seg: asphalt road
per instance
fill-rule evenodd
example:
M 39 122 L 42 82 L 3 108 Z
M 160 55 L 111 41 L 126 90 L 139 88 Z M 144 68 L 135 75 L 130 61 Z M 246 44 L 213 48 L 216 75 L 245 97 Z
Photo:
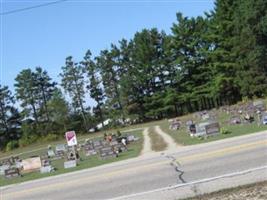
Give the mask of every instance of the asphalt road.
M 72 199 L 118 199 L 132 197 L 129 199 L 143 199 L 138 194 L 159 189 L 181 184 L 187 184 L 196 181 L 202 180 L 257 168 L 267 166 L 267 132 L 260 133 L 203 144 L 178 148 L 175 151 L 149 154 L 134 159 L 123 161 L 81 171 L 43 179 L 1 188 L 0 200 L 27 200 L 34 199 L 38 200 L 43 199 L 67 200 Z M 263 180 L 267 180 L 267 167 L 257 175 Z M 147 195 L 144 199 L 156 199 Z M 164 198 L 157 196 L 160 199 L 168 199 L 166 195 Z M 239 180 L 235 179 L 235 185 Z M 232 183 L 227 183 L 230 187 Z M 134 194 L 138 196 L 130 196 Z

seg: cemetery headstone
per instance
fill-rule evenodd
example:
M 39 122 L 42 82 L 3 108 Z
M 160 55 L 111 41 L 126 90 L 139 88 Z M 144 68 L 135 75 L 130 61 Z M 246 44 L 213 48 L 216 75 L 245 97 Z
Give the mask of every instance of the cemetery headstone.
M 10 167 L 10 165 L 1 165 L 0 168 L 0 175 L 5 175 L 5 170 L 9 169 Z
M 67 150 L 66 149 L 66 145 L 64 144 L 59 144 L 57 145 L 56 146 L 55 151 L 57 152 L 58 151 L 62 151 L 66 152 Z
M 263 125 L 267 125 L 267 114 L 265 114 L 262 118 L 262 123 Z
M 97 141 L 93 141 L 93 148 L 97 151 L 103 147 L 102 143 L 98 140 Z
M 66 150 L 67 152 L 65 144 L 59 144 L 57 145 L 56 146 L 55 150 L 56 152 L 55 153 L 57 158 L 64 158 L 65 154 Z
M 261 100 L 257 100 L 259 101 L 255 101 L 254 100 L 253 105 L 256 110 L 263 111 L 265 110 L 265 105 L 263 101 Z
M 85 144 L 84 147 L 84 151 L 86 156 L 90 156 L 98 154 L 97 153 L 97 152 L 93 147 L 93 145 L 89 144 Z
M 191 124 L 190 126 L 189 124 L 189 131 L 191 134 L 195 134 L 196 132 L 196 125 L 195 124 Z
M 119 144 L 118 143 L 116 140 L 115 141 L 111 141 L 109 145 L 112 146 Z
M 55 157 L 55 152 L 51 149 L 50 148 L 47 152 L 48 157 L 51 158 Z
M 23 171 L 26 172 L 30 172 L 38 170 L 41 168 L 41 161 L 40 157 L 32 157 L 34 158 L 30 158 L 22 160 Z
M 76 167 L 77 165 L 77 164 L 76 160 L 68 160 L 70 161 L 65 161 L 64 163 L 64 167 L 65 169 L 70 168 Z
M 212 135 L 219 134 L 220 132 L 220 128 L 219 123 L 215 122 L 213 123 L 211 123 L 205 126 L 207 136 L 208 135 Z
M 121 143 L 119 143 L 113 146 L 113 149 L 116 153 L 116 151 L 120 152 L 124 152 L 128 150 L 126 146 Z
M 230 120 L 230 124 L 240 124 L 241 122 L 241 118 L 237 116 L 232 116 Z
M 210 115 L 207 113 L 203 113 L 202 116 L 202 120 L 206 120 L 210 119 Z
M 40 169 L 40 173 L 50 173 L 54 171 L 54 168 L 50 165 L 48 166 L 42 166 Z
M 100 151 L 100 157 L 103 159 L 105 159 L 117 157 L 117 154 L 113 151 L 112 147 L 105 147 L 103 148 L 102 148 L 98 151 Z
M 5 177 L 8 178 L 18 177 L 21 176 L 18 168 L 8 168 L 10 169 L 6 169 L 4 173 L 5 173 Z
M 206 136 L 218 134 L 220 133 L 220 127 L 218 122 L 203 122 L 205 123 L 200 123 L 197 125 L 196 126 L 196 132 L 195 134 L 191 134 L 191 136 Z
M 176 119 L 172 120 L 170 125 L 169 128 L 169 129 L 174 130 L 178 130 L 181 126 L 181 121 Z
M 127 137 L 127 141 L 130 142 L 136 141 L 136 139 L 134 135 L 128 135 Z

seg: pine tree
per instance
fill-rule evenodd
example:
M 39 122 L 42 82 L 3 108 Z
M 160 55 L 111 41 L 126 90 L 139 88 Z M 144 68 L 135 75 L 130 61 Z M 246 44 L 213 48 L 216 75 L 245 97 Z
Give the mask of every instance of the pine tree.
M 7 86 L 1 86 L 0 84 L 0 149 L 3 149 L 8 142 L 12 141 L 16 141 L 20 138 L 21 134 L 20 128 L 21 124 L 21 121 L 20 116 L 18 111 L 14 106 L 15 100 Z
M 103 105 L 104 97 L 103 91 L 101 87 L 101 81 L 98 76 L 99 76 L 99 73 L 97 68 L 97 64 L 91 60 L 91 53 L 89 49 L 86 53 L 86 54 L 82 63 L 83 64 L 89 80 L 89 85 L 88 83 L 87 88 L 90 94 L 90 97 L 95 100 L 97 104 L 95 108 L 93 109 L 96 116 L 99 115 L 100 121 L 101 122 L 103 127 L 104 127 Z
M 72 104 L 76 112 L 80 113 L 82 117 L 84 127 L 87 131 L 88 127 L 87 123 L 86 111 L 84 107 L 85 90 L 84 71 L 83 67 L 78 63 L 76 63 L 73 61 L 71 56 L 70 56 L 66 58 L 65 66 L 62 67 L 62 72 L 60 75 L 62 79 L 61 80 L 61 85 L 64 89 L 70 96 L 72 99 Z
M 20 105 L 22 108 L 22 115 L 25 119 L 33 117 L 34 121 L 35 128 L 36 130 L 39 125 L 39 120 L 38 109 L 40 104 L 39 101 L 39 91 L 37 85 L 35 81 L 35 76 L 31 69 L 25 69 L 20 72 L 17 76 L 15 80 L 16 80 L 15 86 L 16 94 L 16 98 L 20 101 Z
M 51 81 L 52 80 L 49 76 L 47 72 L 40 67 L 36 67 L 34 74 L 35 82 L 36 85 L 40 94 L 38 95 L 40 98 L 41 102 L 40 111 L 40 115 L 44 114 L 46 118 L 46 122 L 48 122 L 50 121 L 49 112 L 47 104 L 48 102 L 52 97 L 53 93 L 55 90 L 56 83 Z
M 238 64 L 237 79 L 240 89 L 241 94 L 246 97 L 252 98 L 253 96 L 260 97 L 267 94 L 267 27 L 267 2 L 264 0 L 258 0 L 254 1 L 246 0 L 238 1 L 238 8 L 234 14 L 234 30 L 235 34 L 234 41 L 234 51 L 237 57 L 236 62 Z

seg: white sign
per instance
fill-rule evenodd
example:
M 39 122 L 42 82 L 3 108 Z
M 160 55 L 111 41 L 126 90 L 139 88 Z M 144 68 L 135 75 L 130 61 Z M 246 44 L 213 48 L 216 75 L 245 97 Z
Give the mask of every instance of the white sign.
M 72 146 L 77 145 L 77 141 L 75 131 L 68 131 L 70 132 L 66 132 L 65 135 L 67 142 L 68 146 Z

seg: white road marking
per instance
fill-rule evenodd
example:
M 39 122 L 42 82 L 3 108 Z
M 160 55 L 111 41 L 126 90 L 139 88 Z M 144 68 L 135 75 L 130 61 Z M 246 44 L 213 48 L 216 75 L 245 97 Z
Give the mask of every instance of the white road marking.
M 144 195 L 168 190 L 172 190 L 177 188 L 186 186 L 191 185 L 202 183 L 209 182 L 220 179 L 225 178 L 227 178 L 242 175 L 256 171 L 261 170 L 267 169 L 267 165 L 259 167 L 255 168 L 252 168 L 247 170 L 231 173 L 222 175 L 214 177 L 203 179 L 198 180 L 187 183 L 178 184 L 171 186 L 160 188 L 153 190 L 143 192 L 127 195 L 117 197 L 109 199 L 110 200 L 118 200 L 125 199 L 133 197 L 136 197 Z

